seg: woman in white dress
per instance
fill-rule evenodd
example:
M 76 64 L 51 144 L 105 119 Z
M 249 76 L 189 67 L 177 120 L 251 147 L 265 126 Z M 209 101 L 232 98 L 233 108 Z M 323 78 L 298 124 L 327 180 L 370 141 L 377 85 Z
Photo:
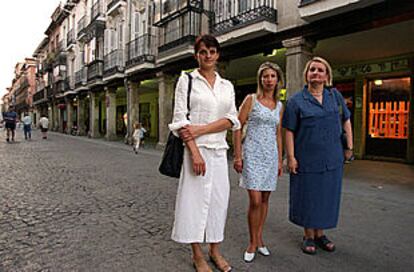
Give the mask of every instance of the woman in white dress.
M 179 78 L 175 92 L 175 103 L 173 120 L 169 127 L 173 133 L 180 136 L 185 143 L 184 160 L 179 182 L 176 202 L 175 219 L 172 234 L 172 239 L 177 242 L 191 244 L 193 256 L 193 263 L 197 271 L 212 271 L 204 258 L 200 243 L 208 243 L 210 260 L 215 264 L 220 271 L 230 271 L 231 267 L 219 252 L 219 243 L 223 242 L 230 188 L 228 174 L 226 133 L 229 128 L 235 130 L 240 128 L 235 105 L 235 93 L 232 83 L 222 78 L 215 70 L 220 51 L 220 46 L 217 40 L 211 35 L 203 35 L 197 39 L 194 47 L 196 60 L 200 66 L 190 73 L 191 79 L 184 72 Z M 188 80 L 193 80 L 190 98 L 190 108 L 189 121 L 187 117 L 187 102 Z

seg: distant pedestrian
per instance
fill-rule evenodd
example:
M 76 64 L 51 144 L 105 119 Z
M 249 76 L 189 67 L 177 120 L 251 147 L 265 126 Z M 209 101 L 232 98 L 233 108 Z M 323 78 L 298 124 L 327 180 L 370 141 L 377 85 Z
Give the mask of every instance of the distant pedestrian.
M 39 122 L 42 134 L 42 138 L 45 139 L 47 139 L 47 135 L 49 123 L 49 121 L 46 115 L 44 115 L 40 118 Z
M 32 118 L 26 111 L 22 120 L 24 127 L 24 135 L 26 140 L 29 139 L 31 139 L 32 121 Z
M 3 121 L 5 122 L 5 126 L 7 133 L 7 139 L 6 137 L 7 142 L 10 142 L 10 133 L 12 138 L 13 139 L 11 139 L 13 143 L 15 140 L 15 132 L 17 120 L 17 114 L 14 110 L 14 106 L 10 106 L 8 110 L 8 111 L 3 113 Z
M 142 126 L 142 124 L 138 122 L 137 121 L 134 125 L 133 141 L 134 141 L 133 145 L 133 149 L 137 155 L 137 153 L 141 143 L 143 143 L 145 133 L 148 132 Z
M 304 236 L 302 246 L 302 252 L 315 255 L 317 246 L 326 251 L 331 252 L 335 250 L 335 244 L 325 236 L 324 230 L 336 227 L 338 222 L 343 172 L 344 159 L 349 159 L 352 155 L 352 133 L 349 113 L 342 96 L 336 89 L 332 88 L 332 69 L 327 61 L 319 57 L 315 57 L 306 64 L 304 72 L 304 80 L 306 84 L 303 89 L 289 98 L 283 118 L 283 126 L 286 130 L 286 148 L 290 178 L 290 184 L 289 217 L 290 221 L 304 228 Z M 347 136 L 347 148 L 344 152 L 341 140 L 341 133 L 343 129 Z M 338 109 L 342 107 L 342 113 Z

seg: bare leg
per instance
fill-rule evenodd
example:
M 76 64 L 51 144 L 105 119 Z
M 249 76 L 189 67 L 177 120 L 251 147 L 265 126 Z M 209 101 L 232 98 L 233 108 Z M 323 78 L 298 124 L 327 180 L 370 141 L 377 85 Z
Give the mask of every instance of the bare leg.
M 195 269 L 196 267 L 197 272 L 212 272 L 211 268 L 209 266 L 204 258 L 204 255 L 202 251 L 201 245 L 198 243 L 192 243 L 191 245 L 193 254 L 192 258 Z
M 219 248 L 220 243 L 210 243 L 209 250 L 209 255 L 211 259 L 211 260 L 220 271 L 231 271 L 232 269 L 230 265 L 228 263 L 220 253 Z
M 258 245 L 259 247 L 263 247 L 265 245 L 263 241 L 263 232 L 264 224 L 266 220 L 267 217 L 269 200 L 271 192 L 269 191 L 265 191 L 267 192 L 261 192 L 262 198 L 260 209 L 260 221 L 258 229 Z
M 259 227 L 261 219 L 261 208 L 262 196 L 261 192 L 258 191 L 248 190 L 249 198 L 248 221 L 250 237 L 250 241 L 249 245 L 247 249 L 247 252 L 251 253 L 255 252 L 259 243 L 259 239 L 258 235 L 259 231 Z

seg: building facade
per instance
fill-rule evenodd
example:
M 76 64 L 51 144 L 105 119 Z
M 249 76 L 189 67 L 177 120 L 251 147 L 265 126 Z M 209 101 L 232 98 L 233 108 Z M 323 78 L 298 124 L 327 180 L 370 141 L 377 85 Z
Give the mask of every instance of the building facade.
M 174 91 L 174 84 L 181 71 L 196 68 L 192 46 L 197 36 L 203 33 L 211 33 L 218 38 L 222 46 L 220 73 L 234 83 L 238 105 L 245 95 L 255 91 L 256 70 L 263 61 L 275 61 L 285 70 L 287 82 L 286 88 L 288 96 L 303 88 L 303 69 L 306 62 L 314 55 L 325 57 L 334 67 L 334 83 L 344 96 L 351 111 L 355 140 L 355 153 L 358 158 L 380 158 L 414 163 L 413 90 L 414 39 L 412 34 L 414 27 L 414 5 L 411 1 L 393 0 L 361 0 L 357 1 L 321 0 L 286 1 L 276 0 L 168 0 L 71 0 L 58 7 L 52 17 L 52 22 L 47 31 L 47 41 L 43 41 L 36 51 L 38 63 L 45 62 L 35 97 L 36 110 L 48 113 L 52 119 L 53 129 L 67 133 L 75 128 L 77 134 L 93 137 L 104 137 L 109 140 L 130 138 L 133 123 L 141 122 L 148 132 L 148 137 L 161 146 L 165 144 L 168 132 L 167 124 L 171 121 Z M 49 52 L 54 52 L 52 62 Z

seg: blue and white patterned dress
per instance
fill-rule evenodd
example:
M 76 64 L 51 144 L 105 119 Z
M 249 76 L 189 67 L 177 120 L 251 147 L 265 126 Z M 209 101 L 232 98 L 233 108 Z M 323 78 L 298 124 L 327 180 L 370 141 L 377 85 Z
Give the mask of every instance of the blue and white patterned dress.
M 240 180 L 240 187 L 251 190 L 260 191 L 273 191 L 276 189 L 278 174 L 278 153 L 276 137 L 277 127 L 280 121 L 280 111 L 282 107 L 282 102 L 277 102 L 276 108 L 272 110 L 264 106 L 256 99 L 253 108 L 249 115 L 247 122 L 248 127 L 243 145 L 243 167 L 242 176 Z

